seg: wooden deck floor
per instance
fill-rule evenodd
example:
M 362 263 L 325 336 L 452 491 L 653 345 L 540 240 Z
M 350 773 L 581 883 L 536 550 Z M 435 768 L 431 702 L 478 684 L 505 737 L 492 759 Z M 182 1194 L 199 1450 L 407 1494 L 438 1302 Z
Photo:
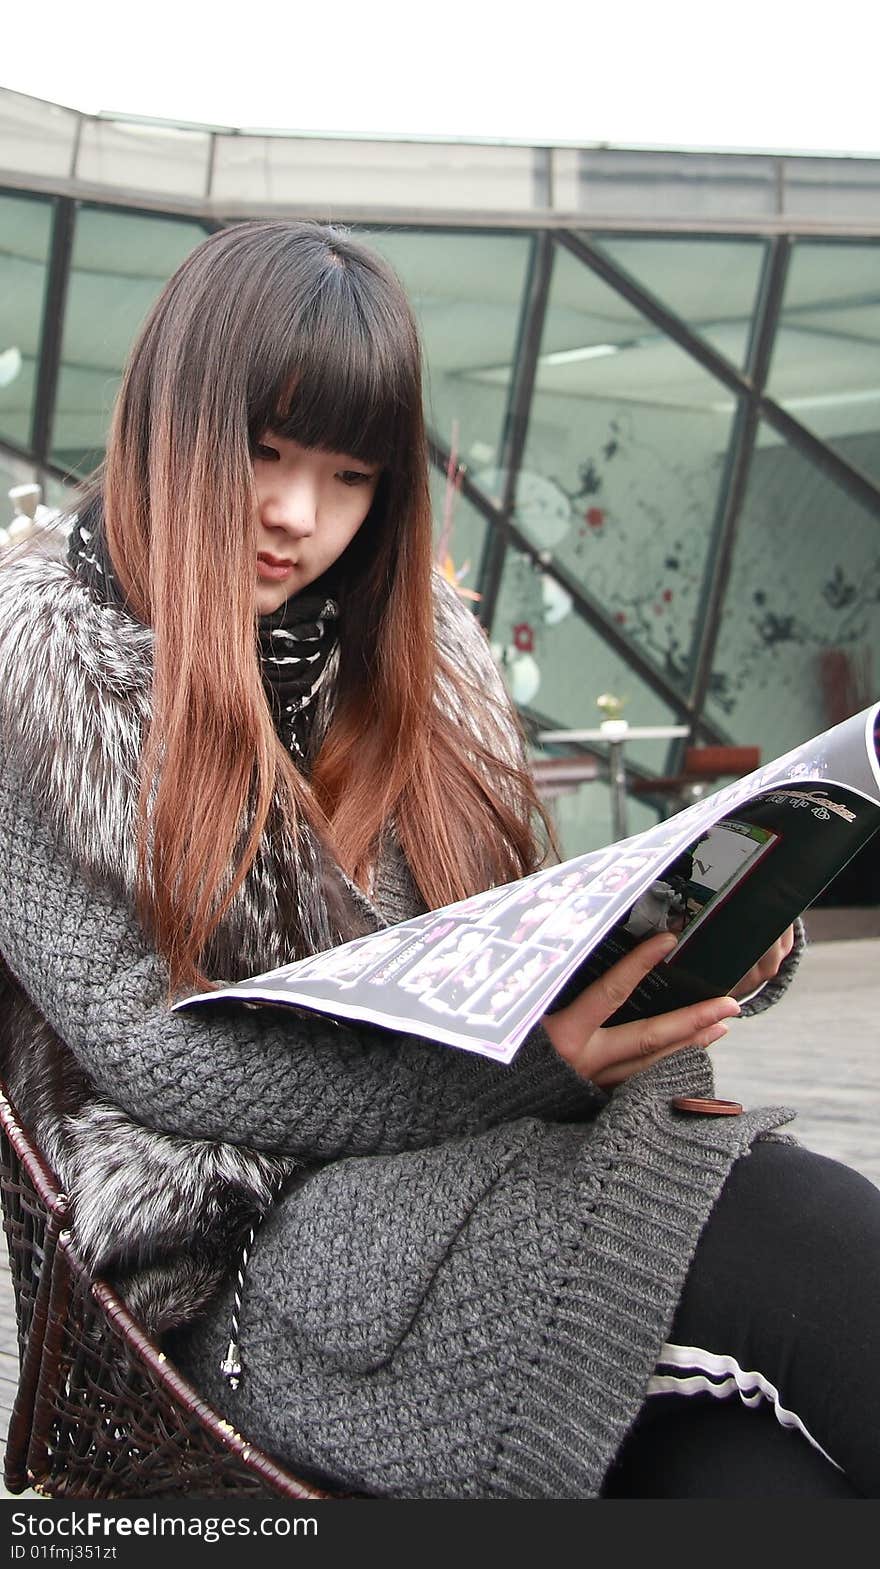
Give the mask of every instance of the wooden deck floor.
M 748 1104 L 785 1104 L 797 1110 L 797 1120 L 790 1128 L 806 1146 L 850 1164 L 880 1187 L 880 938 L 815 942 L 805 957 L 797 982 L 782 1004 L 751 1020 L 736 1021 L 729 1036 L 714 1050 L 718 1095 Z M 17 1362 L 12 1294 L 4 1248 L 0 1272 L 0 1428 L 4 1441 L 17 1379 Z M 0 1497 L 9 1497 L 0 1484 Z

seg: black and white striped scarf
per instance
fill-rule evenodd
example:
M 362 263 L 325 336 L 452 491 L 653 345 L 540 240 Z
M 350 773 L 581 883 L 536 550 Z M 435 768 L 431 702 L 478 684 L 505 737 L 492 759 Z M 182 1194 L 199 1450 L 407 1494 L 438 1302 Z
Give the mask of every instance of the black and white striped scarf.
M 277 611 L 258 619 L 258 636 L 263 682 L 279 735 L 299 764 L 304 765 L 309 761 L 309 742 L 315 699 L 328 673 L 330 657 L 337 643 L 338 602 L 327 594 L 306 591 L 290 599 Z
M 309 743 L 315 700 L 329 670 L 329 662 L 338 640 L 339 603 L 325 587 L 310 588 L 286 601 L 277 611 L 256 620 L 257 642 L 264 688 L 280 738 L 302 768 L 309 763 Z M 125 610 L 126 600 L 112 569 L 103 530 L 100 503 L 95 503 L 74 519 L 68 542 L 68 561 L 80 579 L 100 602 Z

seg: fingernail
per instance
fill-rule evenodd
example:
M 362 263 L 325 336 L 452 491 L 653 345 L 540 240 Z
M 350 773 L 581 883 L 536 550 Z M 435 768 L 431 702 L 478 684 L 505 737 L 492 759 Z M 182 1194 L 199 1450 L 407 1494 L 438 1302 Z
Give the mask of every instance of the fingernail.
M 709 1031 L 704 1044 L 708 1046 L 727 1035 L 728 1031 L 728 1026 L 724 1023 L 720 1023 Z
M 733 1010 L 732 1016 L 736 1017 L 740 1016 L 742 1011 L 740 1003 L 734 997 L 728 997 L 724 999 L 727 1006 Z

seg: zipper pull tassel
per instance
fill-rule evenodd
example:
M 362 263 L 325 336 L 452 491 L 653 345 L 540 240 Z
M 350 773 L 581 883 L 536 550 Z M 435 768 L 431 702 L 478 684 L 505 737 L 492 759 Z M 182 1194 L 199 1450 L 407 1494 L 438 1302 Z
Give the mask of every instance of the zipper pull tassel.
M 220 1370 L 227 1379 L 232 1390 L 236 1390 L 239 1386 L 242 1370 L 240 1358 L 240 1348 L 234 1339 L 229 1342 L 225 1358 L 220 1363 Z

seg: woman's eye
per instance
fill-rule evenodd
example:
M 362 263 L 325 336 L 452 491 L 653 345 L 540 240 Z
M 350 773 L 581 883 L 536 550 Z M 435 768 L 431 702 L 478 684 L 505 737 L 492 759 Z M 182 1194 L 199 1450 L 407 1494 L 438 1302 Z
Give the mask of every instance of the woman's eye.
M 257 443 L 254 448 L 254 457 L 270 461 L 275 461 L 279 460 L 280 454 L 276 449 L 263 443 Z
M 351 470 L 344 470 L 337 473 L 337 478 L 346 485 L 353 486 L 361 485 L 370 483 L 374 476 L 366 472 Z

